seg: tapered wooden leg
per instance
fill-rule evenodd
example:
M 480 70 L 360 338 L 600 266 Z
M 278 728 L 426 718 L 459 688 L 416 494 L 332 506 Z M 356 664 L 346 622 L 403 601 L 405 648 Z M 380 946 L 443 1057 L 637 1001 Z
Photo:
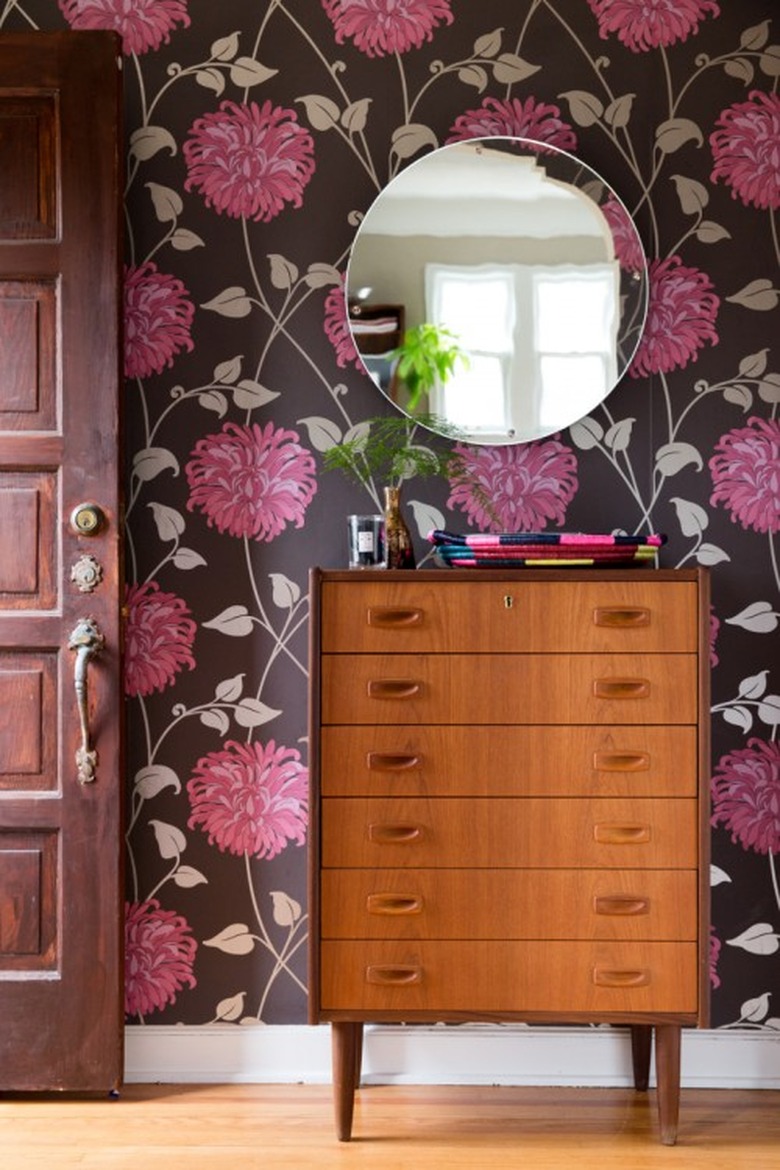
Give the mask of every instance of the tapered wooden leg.
M 630 1028 L 634 1082 L 635 1090 L 648 1091 L 652 1045 L 652 1025 L 631 1025 Z
M 359 1025 L 355 1041 L 355 1089 L 359 1088 L 361 1083 L 363 1049 L 364 1029 L 362 1025 Z
M 354 1095 L 356 1087 L 359 1055 L 362 1044 L 362 1023 L 351 1022 L 334 1022 L 331 1026 L 332 1052 L 332 1071 L 336 1132 L 339 1141 L 349 1141 L 351 1137 L 354 1103 Z
M 674 1145 L 677 1138 L 679 1113 L 681 1046 L 681 1027 L 673 1025 L 657 1025 L 655 1030 L 656 1054 L 656 1072 L 659 1126 L 661 1142 L 665 1145 Z

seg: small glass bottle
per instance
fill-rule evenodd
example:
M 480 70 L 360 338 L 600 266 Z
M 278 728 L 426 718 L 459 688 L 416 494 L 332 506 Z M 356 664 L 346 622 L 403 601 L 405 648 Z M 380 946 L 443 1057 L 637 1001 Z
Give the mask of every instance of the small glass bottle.
M 412 537 L 400 511 L 400 487 L 385 487 L 385 550 L 387 569 L 414 569 L 416 565 Z

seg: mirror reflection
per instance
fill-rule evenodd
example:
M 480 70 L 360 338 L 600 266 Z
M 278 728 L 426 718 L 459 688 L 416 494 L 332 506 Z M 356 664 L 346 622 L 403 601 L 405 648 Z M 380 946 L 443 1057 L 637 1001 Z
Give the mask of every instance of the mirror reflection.
M 362 221 L 351 252 L 346 289 L 349 323 L 364 367 L 382 391 L 401 411 L 442 419 L 441 431 L 477 443 L 508 444 L 535 439 L 562 429 L 589 413 L 609 394 L 624 373 L 639 342 L 647 305 L 647 279 L 642 244 L 625 207 L 599 176 L 565 151 L 523 139 L 481 138 L 442 147 L 407 167 L 382 191 Z

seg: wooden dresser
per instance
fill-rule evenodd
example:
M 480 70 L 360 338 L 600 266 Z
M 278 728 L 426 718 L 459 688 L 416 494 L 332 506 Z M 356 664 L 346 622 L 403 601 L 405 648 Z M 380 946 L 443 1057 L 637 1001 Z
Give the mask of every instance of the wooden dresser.
M 509 1021 L 628 1024 L 637 1088 L 647 1088 L 653 1033 L 655 1037 L 660 1135 L 665 1145 L 675 1142 L 678 1121 L 681 1026 L 705 1026 L 708 1012 L 708 732 L 709 596 L 706 570 L 499 570 L 337 571 L 313 569 L 311 575 L 311 716 L 310 1021 L 331 1023 L 337 1136 L 349 1140 L 365 1022 Z

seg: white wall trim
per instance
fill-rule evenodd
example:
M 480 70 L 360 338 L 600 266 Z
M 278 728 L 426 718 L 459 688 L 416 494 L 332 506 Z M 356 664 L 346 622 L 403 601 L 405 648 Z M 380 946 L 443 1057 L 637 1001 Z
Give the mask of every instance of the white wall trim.
M 365 1033 L 364 1084 L 453 1084 L 627 1086 L 631 1084 L 630 1044 L 624 1030 L 607 1027 L 575 1028 L 475 1024 L 456 1026 L 369 1026 Z M 126 1030 L 126 1082 L 138 1083 L 326 1083 L 330 1081 L 330 1039 L 328 1027 L 207 1025 L 203 1026 L 129 1026 Z M 684 1030 L 682 1050 L 682 1087 L 780 1089 L 780 1035 L 754 1032 Z

